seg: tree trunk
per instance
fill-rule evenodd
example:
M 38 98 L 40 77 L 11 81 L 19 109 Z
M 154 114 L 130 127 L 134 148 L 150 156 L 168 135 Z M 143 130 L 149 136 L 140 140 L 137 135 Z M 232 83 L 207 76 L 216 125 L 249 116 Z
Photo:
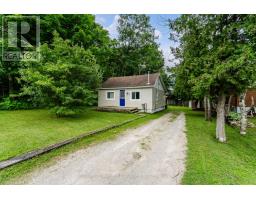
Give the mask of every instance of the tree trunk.
M 9 91 L 9 95 L 13 93 L 13 79 L 11 75 L 9 73 L 8 75 L 9 89 L 8 87 Z
M 207 99 L 207 111 L 208 115 L 207 113 L 208 117 L 208 121 L 211 121 L 212 120 L 211 115 L 211 101 L 209 97 Z
M 251 96 L 251 117 L 253 117 L 255 113 L 255 101 L 253 96 Z
M 240 98 L 240 102 L 239 104 L 241 113 L 240 128 L 240 134 L 244 135 L 246 134 L 247 122 L 247 118 L 246 107 L 245 102 L 246 92 L 242 94 L 241 94 Z
M 226 142 L 225 125 L 225 106 L 226 96 L 225 94 L 221 94 L 218 98 L 217 107 L 216 109 L 217 113 L 217 117 L 216 132 L 216 138 L 221 142 Z
M 205 119 L 207 122 L 208 118 L 207 105 L 207 98 L 208 97 L 204 96 L 204 107 Z
M 200 109 L 200 101 L 198 99 L 197 105 L 197 109 Z
M 189 100 L 189 108 L 193 109 L 192 108 L 192 100 Z
M 228 115 L 230 111 L 231 103 L 233 95 L 230 95 L 229 98 L 228 104 L 227 111 L 226 115 Z
M 210 121 L 211 121 L 211 105 L 210 98 L 207 96 L 205 96 L 204 99 L 204 106 L 205 116 L 205 120 Z
M 251 107 L 254 107 L 255 105 L 255 101 L 253 96 L 251 96 Z

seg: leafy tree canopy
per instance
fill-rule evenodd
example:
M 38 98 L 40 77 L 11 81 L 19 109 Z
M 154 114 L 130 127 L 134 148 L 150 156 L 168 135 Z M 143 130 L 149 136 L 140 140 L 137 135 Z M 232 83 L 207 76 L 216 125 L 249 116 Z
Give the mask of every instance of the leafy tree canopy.
M 69 40 L 70 44 L 79 46 L 86 50 L 90 50 L 93 55 L 98 65 L 100 65 L 102 69 L 107 68 L 106 66 L 108 66 L 111 54 L 111 48 L 112 42 L 109 36 L 107 31 L 100 25 L 95 22 L 95 15 L 79 15 L 40 15 L 40 41 L 42 45 L 46 43 L 50 46 L 53 42 L 54 37 L 53 33 L 57 32 L 61 38 L 65 40 Z M 16 81 L 19 77 L 19 70 L 27 66 L 22 63 L 17 61 L 11 62 L 12 61 L 4 62 L 1 58 L 0 65 L 0 84 L 9 89 L 9 94 L 14 92 L 18 93 L 21 87 Z M 15 17 L 16 21 L 20 20 L 24 20 L 23 15 L 8 15 L 10 17 Z M 35 39 L 35 34 L 29 32 L 26 37 L 31 39 Z M 7 39 L 0 42 L 1 46 L 7 43 Z M 6 15 L 0 15 L 0 26 L 2 22 L 2 17 Z M 27 17 L 26 20 L 30 20 Z M 51 56 L 48 57 L 51 59 Z
M 255 17 L 253 18 L 249 15 L 182 15 L 179 19 L 170 23 L 173 34 L 172 39 L 178 36 L 180 43 L 179 47 L 173 50 L 180 63 L 176 70 L 177 79 L 176 86 L 176 92 L 181 92 L 182 96 L 187 97 L 193 96 L 199 98 L 205 95 L 209 95 L 214 96 L 223 93 L 227 94 L 234 93 L 241 93 L 250 85 L 255 81 L 255 74 L 256 70 L 255 63 L 255 36 L 253 36 L 255 31 L 251 26 Z
M 72 45 L 70 41 L 61 39 L 56 32 L 54 36 L 52 45 L 43 44 L 41 48 L 42 59 L 40 63 L 33 63 L 20 71 L 21 75 L 21 79 L 20 80 L 23 86 L 22 90 L 22 94 L 31 96 L 34 100 L 47 105 L 53 109 L 57 116 L 76 114 L 84 106 L 91 105 L 95 102 L 96 96 L 95 91 L 101 79 L 101 73 L 94 57 L 91 52 L 76 45 Z
M 158 72 L 164 65 L 163 53 L 159 50 L 159 46 L 156 41 L 157 37 L 155 36 L 155 32 L 154 28 L 150 24 L 150 18 L 145 15 L 121 15 L 118 21 L 118 25 L 117 29 L 119 34 L 116 45 L 117 51 L 117 57 L 115 66 L 115 74 L 122 75 L 127 75 L 142 74 L 148 71 L 153 72 Z
M 172 32 L 171 39 L 174 40 L 179 39 L 179 46 L 172 49 L 176 57 L 180 62 L 176 69 L 176 78 L 175 92 L 185 99 L 190 97 L 201 98 L 206 96 L 216 101 L 217 120 L 216 131 L 216 138 L 222 142 L 226 142 L 225 129 L 225 108 L 226 96 L 232 94 L 241 94 L 256 81 L 256 75 L 255 28 L 255 16 L 249 15 L 183 15 L 176 20 L 170 22 L 170 27 Z

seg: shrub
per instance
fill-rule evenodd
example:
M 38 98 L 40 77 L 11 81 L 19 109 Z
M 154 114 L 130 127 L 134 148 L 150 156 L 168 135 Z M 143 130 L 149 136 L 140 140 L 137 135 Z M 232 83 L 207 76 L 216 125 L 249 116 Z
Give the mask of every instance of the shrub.
M 77 114 L 82 111 L 84 106 L 94 105 L 97 98 L 97 91 L 101 78 L 101 72 L 93 54 L 89 51 L 79 46 L 74 46 L 68 41 L 61 38 L 55 33 L 53 44 L 49 47 L 47 44 L 41 46 L 41 54 L 42 58 L 40 62 L 36 64 L 36 66 L 31 65 L 24 69 L 20 70 L 21 79 L 19 80 L 23 83 L 22 94 L 32 97 L 33 102 L 40 102 L 40 105 L 46 105 L 59 117 Z
M 9 97 L 5 98 L 4 98 L 2 102 L 0 104 L 0 109 L 3 110 L 14 110 L 25 109 L 29 109 L 33 107 L 29 102 L 17 100 L 13 99 Z
M 227 117 L 228 121 L 239 121 L 241 117 L 242 116 L 238 113 L 234 112 L 230 112 Z

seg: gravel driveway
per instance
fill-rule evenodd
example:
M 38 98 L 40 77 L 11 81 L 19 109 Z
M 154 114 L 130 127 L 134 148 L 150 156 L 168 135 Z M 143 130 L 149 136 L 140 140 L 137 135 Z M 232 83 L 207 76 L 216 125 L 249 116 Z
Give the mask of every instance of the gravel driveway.
M 167 114 L 158 119 L 154 120 L 147 124 L 135 129 L 128 130 L 123 134 L 113 140 L 94 145 L 90 147 L 80 150 L 65 157 L 53 165 L 47 168 L 38 170 L 29 175 L 21 182 L 27 184 L 179 184 L 183 175 L 185 167 L 186 137 L 184 132 L 185 122 L 184 114 L 182 113 L 173 121 L 171 120 L 171 114 Z

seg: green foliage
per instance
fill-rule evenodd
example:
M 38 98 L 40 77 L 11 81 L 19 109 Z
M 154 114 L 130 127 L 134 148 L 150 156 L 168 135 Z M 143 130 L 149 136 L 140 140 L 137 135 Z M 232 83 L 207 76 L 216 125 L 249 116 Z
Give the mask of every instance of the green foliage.
M 188 79 L 189 81 L 189 72 L 185 69 L 181 67 L 176 67 L 172 69 L 172 71 L 175 77 L 175 82 L 173 85 L 174 93 L 173 91 L 174 96 L 178 98 L 179 99 L 187 100 L 191 100 L 192 98 L 191 86 L 190 85 Z
M 53 44 L 49 46 L 46 44 L 42 46 L 41 51 L 42 59 L 40 63 L 34 63 L 20 71 L 21 77 L 20 81 L 23 85 L 22 94 L 31 96 L 33 100 L 49 106 L 53 109 L 57 116 L 64 116 L 78 113 L 82 108 L 82 107 L 94 104 L 96 99 L 96 95 L 95 91 L 99 84 L 101 79 L 101 75 L 99 67 L 96 63 L 95 59 L 91 52 L 80 47 L 71 45 L 69 41 L 61 39 L 56 32 L 54 39 Z
M 231 121 L 240 121 L 241 117 L 241 114 L 236 112 L 229 112 L 229 113 L 227 117 L 228 120 Z
M 176 57 L 180 62 L 176 70 L 176 80 L 175 91 L 185 98 L 190 97 L 201 98 L 206 95 L 216 97 L 221 94 L 238 94 L 242 92 L 256 80 L 255 39 L 253 25 L 254 27 L 255 16 L 247 15 L 183 15 L 175 21 L 170 21 L 170 27 L 172 31 L 171 40 L 179 39 L 179 46 L 172 49 Z
M 95 22 L 95 15 L 76 15 L 40 15 L 40 41 L 43 46 L 41 51 L 45 48 L 44 44 L 48 44 L 50 49 L 53 44 L 54 40 L 54 32 L 57 32 L 61 38 L 65 40 L 69 40 L 71 46 L 78 46 L 84 49 L 89 51 L 93 54 L 95 62 L 99 65 L 99 69 L 108 66 L 111 54 L 111 39 L 110 39 L 107 31 L 100 25 Z M 19 71 L 24 68 L 31 66 L 35 66 L 38 64 L 29 64 L 21 62 L 3 62 L 1 58 L 0 65 L 0 84 L 7 88 L 9 94 L 20 92 L 22 82 L 18 82 L 17 79 L 20 79 Z M 44 54 L 44 63 L 49 57 L 49 62 L 56 62 L 59 58 L 58 56 L 62 57 L 61 52 L 57 55 L 52 56 L 50 51 L 48 51 L 48 55 Z M 7 44 L 7 40 L 5 37 L 2 41 L 0 38 L 0 51 L 2 50 L 2 46 Z M 15 20 L 22 20 L 24 15 L 9 15 L 9 17 L 15 17 Z M 31 39 L 35 39 L 33 34 L 25 36 Z M 0 15 L 0 26 L 1 24 L 3 15 Z M 59 49 L 59 51 L 69 53 L 63 49 Z M 68 59 L 68 55 L 64 56 Z M 80 58 L 76 57 L 77 61 Z
M 103 27 L 95 22 L 95 16 L 88 14 L 57 14 L 59 15 L 53 14 L 48 15 L 40 15 L 41 23 L 41 29 L 45 31 L 41 31 L 41 42 L 51 44 L 54 39 L 54 32 L 57 32 L 62 39 L 66 40 L 70 40 L 72 44 L 81 46 L 86 49 L 89 49 L 93 47 L 101 47 L 107 45 L 110 41 L 110 37 L 109 39 L 108 33 Z
M 183 15 L 177 19 L 170 22 L 171 34 L 171 39 L 175 41 L 177 38 L 179 41 L 178 47 L 172 48 L 175 56 L 179 61 L 179 65 L 175 67 L 176 77 L 175 91 L 183 99 L 203 99 L 203 97 L 209 97 L 216 105 L 217 119 L 216 136 L 220 141 L 226 141 L 225 133 L 224 123 L 224 107 L 226 95 L 239 95 L 254 83 L 256 79 L 256 62 L 255 39 L 252 35 L 256 32 L 250 25 L 255 26 L 250 15 L 234 15 Z
M 3 99 L 1 103 L 0 101 L 0 110 L 16 110 L 25 109 L 29 109 L 33 108 L 33 105 L 29 102 L 22 100 L 24 101 L 17 99 L 19 100 L 15 99 L 14 99 L 10 97 L 7 97 Z
M 115 54 L 113 62 L 111 66 L 114 74 L 119 76 L 141 74 L 148 72 L 146 71 L 155 72 L 159 72 L 164 65 L 163 53 L 159 50 L 159 46 L 156 42 L 157 37 L 155 37 L 154 28 L 150 24 L 150 18 L 145 15 L 120 15 L 120 17 L 118 20 L 118 25 L 117 29 L 119 34 L 116 42 L 115 49 Z
M 157 43 L 153 27 L 150 24 L 149 17 L 145 15 L 120 15 L 118 30 L 120 37 L 116 40 L 111 40 L 107 31 L 100 25 L 96 23 L 94 15 L 40 15 L 40 25 L 41 59 L 39 63 L 35 62 L 6 62 L 0 61 L 0 85 L 7 89 L 5 96 L 17 93 L 21 93 L 24 97 L 28 97 L 27 101 L 32 102 L 36 105 L 51 107 L 59 115 L 67 115 L 77 113 L 83 106 L 96 104 L 96 89 L 102 79 L 106 79 L 112 76 L 118 76 L 140 74 L 150 71 L 151 73 L 156 72 L 163 71 L 164 59 Z M 6 38 L 0 40 L 0 47 L 7 44 Z M 19 20 L 23 20 L 23 15 L 15 15 L 15 19 Z M 35 40 L 34 35 L 29 33 L 28 38 Z M 164 81 L 168 82 L 168 78 L 163 72 Z M 0 26 L 2 22 L 2 15 L 0 15 Z
M 18 83 L 17 82 L 17 78 L 19 78 L 19 70 L 23 68 L 22 62 L 18 61 L 20 60 L 14 61 L 3 61 L 3 60 L 1 56 L 0 63 L 0 84 L 5 86 L 8 90 L 9 95 L 19 92 L 20 87 Z M 19 14 L 14 14 L 16 15 L 0 15 L 0 22 L 1 32 L 3 33 L 7 31 L 6 29 L 7 28 L 2 25 L 3 21 L 3 16 L 8 17 L 8 21 L 11 21 L 20 22 L 24 21 L 24 16 Z M 0 55 L 2 56 L 2 51 L 3 47 L 7 49 L 9 50 L 7 51 L 19 51 L 21 47 L 8 47 L 8 38 L 5 38 L 7 34 L 3 34 L 4 37 L 0 39 Z M 35 30 L 33 26 L 33 28 L 31 28 L 29 33 L 25 34 L 30 40 L 31 41 L 36 41 L 35 34 L 31 33 Z M 30 18 L 26 18 L 26 20 L 29 24 L 29 21 L 34 21 L 34 20 Z M 20 37 L 17 37 L 17 43 L 18 45 L 21 41 Z M 19 35 L 21 30 L 19 27 L 17 30 L 17 35 Z
M 113 43 L 110 38 L 107 31 L 100 25 L 95 22 L 95 16 L 88 14 L 80 14 L 58 15 L 52 14 L 54 15 L 41 15 L 41 29 L 45 31 L 41 31 L 41 42 L 43 43 L 52 44 L 54 36 L 53 33 L 55 31 L 59 34 L 61 38 L 65 40 L 69 40 L 73 45 L 77 45 L 87 50 L 90 50 L 94 56 L 98 65 L 99 65 L 102 70 L 104 77 L 112 76 L 111 69 L 114 54 Z

